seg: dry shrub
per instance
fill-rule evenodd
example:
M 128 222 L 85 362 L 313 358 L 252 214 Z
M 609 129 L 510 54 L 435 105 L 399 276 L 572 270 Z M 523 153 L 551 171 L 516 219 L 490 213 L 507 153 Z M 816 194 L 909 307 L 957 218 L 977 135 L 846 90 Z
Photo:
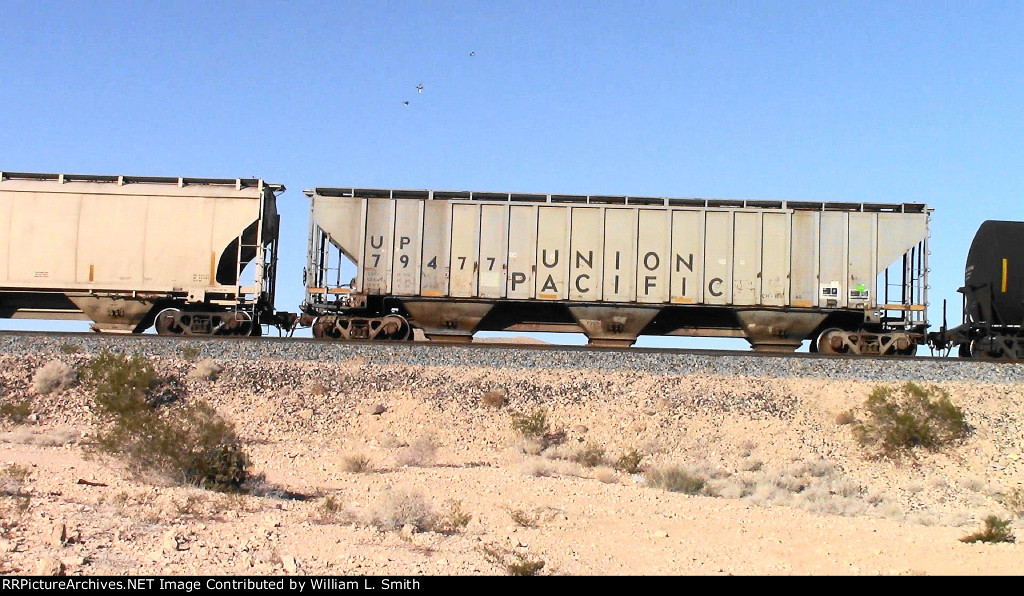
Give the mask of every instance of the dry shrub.
M 418 438 L 409 445 L 400 450 L 396 457 L 396 463 L 400 466 L 425 466 L 434 463 L 438 446 L 435 438 L 429 435 L 425 435 Z
M 77 383 L 78 375 L 74 369 L 65 363 L 59 360 L 53 360 L 38 369 L 33 379 L 33 391 L 40 394 L 48 394 L 58 389 L 65 389 L 73 386 Z
M 599 481 L 606 484 L 618 483 L 618 475 L 614 469 L 606 466 L 600 466 L 595 468 L 594 473 L 594 477 Z
M 211 358 L 207 358 L 196 363 L 195 367 L 188 375 L 189 378 L 197 380 L 204 380 L 211 381 L 216 379 L 224 369 L 223 365 Z
M 28 467 L 11 464 L 0 470 L 0 528 L 5 530 L 19 525 L 23 517 L 28 513 L 31 503 L 31 498 L 29 492 L 24 490 L 24 485 L 31 471 Z
M 41 446 L 61 446 L 77 442 L 80 436 L 78 431 L 70 427 L 66 427 L 43 431 L 36 431 L 28 427 L 20 427 L 10 432 L 0 433 L 0 442 Z
M 1024 517 L 1024 487 L 1018 486 L 1008 492 L 1004 493 L 999 496 L 999 500 L 1016 518 Z
M 445 502 L 443 511 L 432 516 L 428 525 L 430 530 L 436 532 L 446 534 L 454 534 L 466 528 L 473 517 L 462 509 L 462 503 L 460 500 L 450 499 Z
M 518 526 L 526 528 L 536 528 L 539 524 L 541 516 L 538 512 L 531 512 L 517 508 L 508 508 L 507 511 L 513 522 Z
M 422 494 L 417 492 L 400 489 L 386 489 L 382 495 L 372 521 L 373 525 L 382 530 L 398 530 L 408 525 L 418 530 L 428 529 L 433 516 L 432 509 Z
M 834 420 L 837 425 L 845 425 L 852 424 L 856 422 L 856 416 L 852 410 L 847 410 L 840 412 L 836 415 Z
M 555 475 L 556 473 L 547 461 L 539 458 L 532 458 L 523 462 L 521 469 L 523 475 L 535 477 L 545 477 Z
M 693 495 L 700 494 L 707 484 L 705 479 L 691 473 L 682 467 L 669 465 L 653 468 L 647 472 L 646 481 L 649 486 L 663 489 L 672 492 L 678 492 Z
M 187 361 L 195 361 L 201 354 L 201 349 L 197 347 L 193 346 L 184 346 L 180 351 L 183 358 Z
M 763 466 L 763 462 L 759 459 L 754 457 L 747 457 L 740 461 L 738 465 L 739 469 L 743 471 L 747 471 L 751 472 L 760 470 Z
M 344 456 L 341 461 L 341 469 L 346 472 L 351 473 L 361 473 L 371 470 L 371 460 L 366 454 L 360 453 L 352 453 Z
M 854 435 L 863 447 L 875 450 L 879 456 L 896 457 L 920 446 L 934 451 L 960 438 L 966 433 L 967 427 L 963 411 L 951 403 L 948 393 L 936 386 L 923 387 L 909 381 L 897 390 L 880 386 L 875 388 L 865 403 L 868 419 L 853 426 Z
M 539 574 L 546 564 L 543 560 L 529 556 L 518 551 L 495 545 L 484 545 L 482 549 L 487 559 L 494 564 L 504 569 L 505 573 L 510 576 L 534 576 Z
M 601 465 L 605 463 L 605 452 L 604 448 L 596 445 L 588 444 L 574 451 L 570 459 L 575 462 L 583 466 L 591 468 Z
M 328 523 L 340 521 L 346 521 L 350 518 L 345 509 L 343 503 L 332 495 L 327 495 L 316 508 L 317 517 L 321 522 Z
M 504 389 L 493 389 L 487 391 L 481 396 L 480 401 L 482 404 L 488 407 L 497 409 L 502 407 L 506 404 L 507 394 Z
M 981 542 L 994 543 L 1003 542 L 1007 542 L 1011 543 L 1015 542 L 1015 537 L 1010 527 L 1010 521 L 1002 519 L 994 515 L 990 515 L 984 521 L 984 529 L 964 537 L 959 540 L 966 543 Z
M 535 439 L 519 438 L 515 444 L 515 447 L 524 454 L 534 456 L 538 456 L 543 453 L 546 457 L 550 454 L 545 451 L 545 445 L 543 440 Z

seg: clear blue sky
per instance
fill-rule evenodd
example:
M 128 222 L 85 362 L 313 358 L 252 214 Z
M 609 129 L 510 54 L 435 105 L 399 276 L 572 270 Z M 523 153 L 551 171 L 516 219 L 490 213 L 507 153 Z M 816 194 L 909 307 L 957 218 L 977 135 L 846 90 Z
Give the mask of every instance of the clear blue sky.
M 260 177 L 289 187 L 278 203 L 285 221 L 278 307 L 295 311 L 300 301 L 309 206 L 302 190 L 316 185 L 869 202 L 923 202 L 932 207 L 931 320 L 939 325 L 943 298 L 950 301 L 950 321 L 959 322 L 964 261 L 973 233 L 985 219 L 1024 219 L 1024 2 L 579 2 L 53 2 L 0 0 L 0 170 L 168 176 Z M 5 321 L 2 328 L 27 328 L 24 322 Z

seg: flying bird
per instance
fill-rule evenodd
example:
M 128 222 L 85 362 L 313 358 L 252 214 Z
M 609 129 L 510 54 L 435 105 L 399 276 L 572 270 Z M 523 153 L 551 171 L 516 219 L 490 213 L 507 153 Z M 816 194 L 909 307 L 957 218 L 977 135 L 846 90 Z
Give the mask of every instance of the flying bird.
M 471 51 L 469 54 L 469 56 L 475 56 L 475 51 Z
M 403 105 L 408 106 L 410 105 L 410 102 L 409 101 L 405 101 L 404 100 Z
M 418 93 L 422 93 L 423 89 L 423 85 L 422 83 L 416 86 Z

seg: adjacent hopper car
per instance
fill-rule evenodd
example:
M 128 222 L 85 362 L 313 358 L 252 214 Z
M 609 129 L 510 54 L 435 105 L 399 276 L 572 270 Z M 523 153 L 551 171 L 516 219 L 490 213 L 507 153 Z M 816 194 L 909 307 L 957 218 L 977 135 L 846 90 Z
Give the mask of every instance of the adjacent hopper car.
M 255 335 L 266 324 L 287 324 L 288 315 L 274 312 L 275 266 L 279 224 L 275 198 L 285 187 L 255 179 L 216 179 L 34 174 L 0 172 L 0 318 L 84 319 L 93 321 L 93 330 L 112 332 L 140 332 L 154 325 L 159 333 L 198 335 Z
M 758 351 L 791 351 L 808 339 L 819 352 L 865 354 L 911 354 L 924 340 L 926 331 L 928 208 L 919 204 L 824 203 L 341 188 L 318 188 L 305 192 L 311 198 L 311 227 L 303 319 L 319 338 L 407 339 L 415 326 L 432 340 L 465 341 L 481 330 L 572 331 L 585 333 L 592 345 L 629 346 L 641 335 L 742 337 Z M 357 265 L 355 279 L 342 279 L 341 264 L 347 260 Z
M 584 333 L 592 346 L 630 346 L 642 335 L 744 337 L 756 351 L 791 351 L 809 339 L 812 351 L 866 355 L 913 354 L 924 343 L 941 350 L 957 346 L 962 357 L 1024 358 L 1023 222 L 984 222 L 971 248 L 965 274 L 963 324 L 927 333 L 929 208 L 915 203 L 833 203 L 320 187 L 307 191 L 311 210 L 301 316 L 274 310 L 279 226 L 276 199 L 285 187 L 258 179 L 217 179 L 10 173 L 0 174 L 0 318 L 86 319 L 96 331 L 198 335 L 257 335 L 268 325 L 290 332 L 300 322 L 321 339 L 410 340 L 416 331 L 435 341 L 469 341 L 477 331 L 564 331 Z

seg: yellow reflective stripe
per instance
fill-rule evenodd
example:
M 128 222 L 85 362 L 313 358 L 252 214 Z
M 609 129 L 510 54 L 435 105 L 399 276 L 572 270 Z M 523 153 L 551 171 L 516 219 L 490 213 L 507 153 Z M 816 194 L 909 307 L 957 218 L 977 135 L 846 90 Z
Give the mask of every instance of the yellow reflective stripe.
M 1001 293 L 1007 293 L 1008 271 L 1008 259 L 1004 258 L 1002 261 L 1002 272 Z

